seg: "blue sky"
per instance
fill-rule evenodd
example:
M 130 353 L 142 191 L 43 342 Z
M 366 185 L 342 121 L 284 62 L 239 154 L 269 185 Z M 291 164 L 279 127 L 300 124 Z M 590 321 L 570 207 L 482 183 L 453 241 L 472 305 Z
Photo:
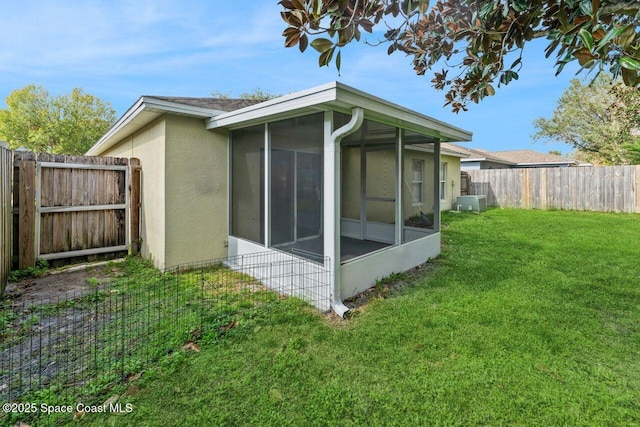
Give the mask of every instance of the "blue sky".
M 433 90 L 429 83 L 432 77 L 416 76 L 410 65 L 410 59 L 399 52 L 388 57 L 385 47 L 371 47 L 360 44 L 345 47 L 342 54 L 342 69 L 339 76 L 335 68 L 318 68 L 316 52 L 311 48 L 302 55 L 297 49 L 284 49 L 281 34 L 285 27 L 279 13 L 281 9 L 274 0 L 242 2 L 243 8 L 228 0 L 145 0 L 139 1 L 101 0 L 52 2 L 22 0 L 3 3 L 0 21 L 3 35 L 0 39 L 0 107 L 5 108 L 4 100 L 11 91 L 32 83 L 44 86 L 52 95 L 67 93 L 78 87 L 111 103 L 120 116 L 142 95 L 209 96 L 216 91 L 237 95 L 258 88 L 276 93 L 290 93 L 336 80 L 473 132 L 474 140 L 466 146 L 491 150 L 532 149 L 545 152 L 551 150 L 572 151 L 569 146 L 562 144 L 532 144 L 533 120 L 539 117 L 550 117 L 557 100 L 574 76 L 576 68 L 569 67 L 558 77 L 554 77 L 553 61 L 544 58 L 545 40 L 537 41 L 526 47 L 523 68 L 518 81 L 497 90 L 496 95 L 456 115 L 443 105 L 444 93 Z

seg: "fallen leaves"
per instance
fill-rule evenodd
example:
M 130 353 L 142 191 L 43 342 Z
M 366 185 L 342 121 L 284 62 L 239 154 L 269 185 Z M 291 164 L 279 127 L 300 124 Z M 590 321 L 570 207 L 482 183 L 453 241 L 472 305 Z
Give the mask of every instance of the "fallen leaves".
M 189 341 L 189 342 L 181 347 L 183 350 L 188 351 L 200 352 L 201 350 L 200 346 L 195 343 L 191 341 Z

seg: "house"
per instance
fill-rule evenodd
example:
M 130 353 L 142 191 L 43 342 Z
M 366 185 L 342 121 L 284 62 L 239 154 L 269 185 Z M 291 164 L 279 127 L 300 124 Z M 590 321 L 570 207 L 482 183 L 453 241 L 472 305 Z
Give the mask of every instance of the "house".
M 440 254 L 440 209 L 451 209 L 460 190 L 460 152 L 445 143 L 471 140 L 471 133 L 334 81 L 325 85 L 262 102 L 247 100 L 142 96 L 86 154 L 138 158 L 142 164 L 141 205 L 142 254 L 160 268 L 198 260 L 271 251 L 330 265 L 331 307 L 341 315 L 347 310 L 340 301 L 373 285 L 377 279 L 418 265 Z
M 461 167 L 462 171 L 485 169 L 526 168 L 570 167 L 579 166 L 590 166 L 590 164 L 561 156 L 547 153 L 542 153 L 527 149 L 521 150 L 495 151 L 492 152 L 478 149 L 469 149 L 461 147 L 456 147 L 462 153 L 467 155 L 461 160 L 462 164 Z

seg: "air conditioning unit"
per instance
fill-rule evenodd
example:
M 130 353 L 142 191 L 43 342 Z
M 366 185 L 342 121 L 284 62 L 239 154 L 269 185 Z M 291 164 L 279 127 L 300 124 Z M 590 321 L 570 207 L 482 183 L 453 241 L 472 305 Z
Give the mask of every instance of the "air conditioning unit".
M 462 211 L 484 212 L 487 208 L 486 197 L 485 195 L 468 195 L 466 196 L 459 196 L 456 200 L 457 210 Z

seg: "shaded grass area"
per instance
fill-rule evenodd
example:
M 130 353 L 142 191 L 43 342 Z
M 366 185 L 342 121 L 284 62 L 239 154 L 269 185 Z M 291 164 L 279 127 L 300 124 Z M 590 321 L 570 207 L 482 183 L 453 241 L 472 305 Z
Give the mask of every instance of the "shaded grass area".
M 74 405 L 79 402 L 89 405 L 99 405 L 115 393 L 121 393 L 124 388 L 121 384 L 122 379 L 139 376 L 139 372 L 160 361 L 168 361 L 188 342 L 200 339 L 204 336 L 217 339 L 223 329 L 245 315 L 250 316 L 259 307 L 279 301 L 279 294 L 269 290 L 253 277 L 228 269 L 219 262 L 194 264 L 162 273 L 148 261 L 133 256 L 123 264 L 111 266 L 116 272 L 111 283 L 72 295 L 67 299 L 45 300 L 27 307 L 7 301 L 1 310 L 5 330 L 0 336 L 0 396 L 4 401 L 45 403 L 49 405 Z M 38 413 L 20 414 L 19 410 L 12 414 L 0 414 L 0 424 L 23 420 L 43 425 L 54 425 L 65 420 L 63 416 L 42 417 Z
M 473 425 L 640 425 L 640 268 L 639 258 L 640 216 L 552 211 L 491 210 L 481 215 L 444 215 L 443 252 L 436 269 L 399 294 L 372 301 L 348 322 L 334 322 L 291 300 L 272 306 L 269 311 L 243 318 L 227 335 L 204 342 L 202 351 L 146 373 L 123 403 L 133 403 L 133 412 L 125 415 L 91 414 L 80 424 L 112 425 Z

